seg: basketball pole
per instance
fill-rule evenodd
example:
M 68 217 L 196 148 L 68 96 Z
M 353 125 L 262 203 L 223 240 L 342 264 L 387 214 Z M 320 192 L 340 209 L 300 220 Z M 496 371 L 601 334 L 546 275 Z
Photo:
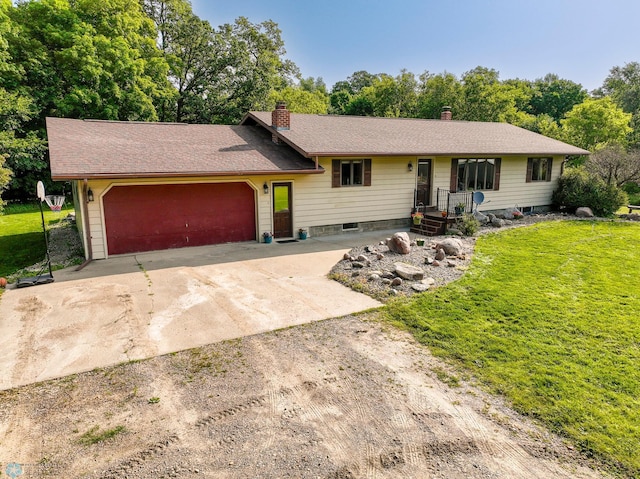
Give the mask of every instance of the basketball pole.
M 49 275 L 52 276 L 52 269 L 49 251 L 49 247 L 47 235 L 43 210 L 42 204 L 42 200 L 40 200 L 39 203 L 40 210 L 41 214 L 42 226 L 45 244 L 46 252 L 47 263 L 48 265 Z

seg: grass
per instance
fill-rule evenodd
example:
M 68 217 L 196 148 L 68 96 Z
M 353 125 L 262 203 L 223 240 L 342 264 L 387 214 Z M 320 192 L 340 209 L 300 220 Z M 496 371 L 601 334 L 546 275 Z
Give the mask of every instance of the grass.
M 122 433 L 126 432 L 125 427 L 120 425 L 113 428 L 102 431 L 100 431 L 100 427 L 96 425 L 81 435 L 78 441 L 81 444 L 87 446 L 103 442 L 112 438 Z
M 568 438 L 586 454 L 597 456 L 623 474 L 640 475 L 640 310 L 640 224 L 614 222 L 552 222 L 481 237 L 478 241 L 472 266 L 462 279 L 438 290 L 406 300 L 392 302 L 386 310 L 392 321 L 408 327 L 419 341 L 429 346 L 433 353 L 463 367 L 493 392 L 504 395 L 518 411 L 540 420 L 554 431 Z
M 39 208 L 36 203 L 32 205 L 12 205 L 5 208 L 5 213 L 0 216 L 0 277 L 7 277 L 26 267 L 34 264 L 44 259 L 46 252 L 42 229 L 42 222 Z M 72 209 L 68 207 L 61 213 L 54 213 L 47 208 L 44 212 L 45 225 L 53 224 L 66 215 L 66 211 Z

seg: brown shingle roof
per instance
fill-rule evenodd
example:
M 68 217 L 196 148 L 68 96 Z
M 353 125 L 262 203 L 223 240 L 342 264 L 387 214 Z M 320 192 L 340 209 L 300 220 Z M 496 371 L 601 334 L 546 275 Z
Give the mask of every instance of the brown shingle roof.
M 278 131 L 280 136 L 306 156 L 418 155 L 466 156 L 471 155 L 582 155 L 590 152 L 573 146 L 506 123 L 429 120 L 301 114 L 291 113 L 290 130 Z M 271 112 L 249 112 L 242 123 L 250 124 L 253 120 L 267 127 L 271 125 Z
M 271 140 L 271 133 L 259 126 L 197 125 L 180 124 L 81 120 L 55 118 L 46 118 L 52 176 L 53 180 L 107 177 L 111 178 L 124 177 L 266 174 L 283 172 L 323 172 L 315 169 L 314 162 L 303 157 L 285 145 L 275 145 Z

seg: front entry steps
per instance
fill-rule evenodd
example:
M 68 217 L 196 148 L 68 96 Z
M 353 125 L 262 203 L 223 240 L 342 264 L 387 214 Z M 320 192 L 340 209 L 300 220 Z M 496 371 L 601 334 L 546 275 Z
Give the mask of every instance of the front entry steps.
M 450 225 L 455 223 L 457 217 L 451 216 L 443 217 L 441 212 L 433 210 L 434 211 L 424 211 L 422 221 L 417 225 L 412 222 L 410 229 L 410 232 L 426 236 L 437 236 L 446 234 L 447 227 Z

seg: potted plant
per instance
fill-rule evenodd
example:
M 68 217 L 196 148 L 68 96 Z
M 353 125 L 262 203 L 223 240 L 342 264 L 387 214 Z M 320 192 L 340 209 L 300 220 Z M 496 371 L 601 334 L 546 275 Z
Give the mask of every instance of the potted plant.
M 465 210 L 465 204 L 462 202 L 460 202 L 454 207 L 456 216 L 460 216 Z
M 272 243 L 273 235 L 271 232 L 264 232 L 263 234 L 263 238 L 265 243 Z
M 424 216 L 422 212 L 414 212 L 416 213 L 412 213 L 411 215 L 413 222 L 414 225 L 420 225 Z
M 425 239 L 421 238 L 417 238 L 419 239 L 416 239 L 416 245 L 419 246 L 424 246 L 425 242 Z
M 302 240 L 306 240 L 308 234 L 306 229 L 302 228 L 301 227 L 298 231 L 299 239 Z
M 445 218 L 449 215 L 448 214 L 446 210 L 443 210 L 441 213 L 442 217 Z

